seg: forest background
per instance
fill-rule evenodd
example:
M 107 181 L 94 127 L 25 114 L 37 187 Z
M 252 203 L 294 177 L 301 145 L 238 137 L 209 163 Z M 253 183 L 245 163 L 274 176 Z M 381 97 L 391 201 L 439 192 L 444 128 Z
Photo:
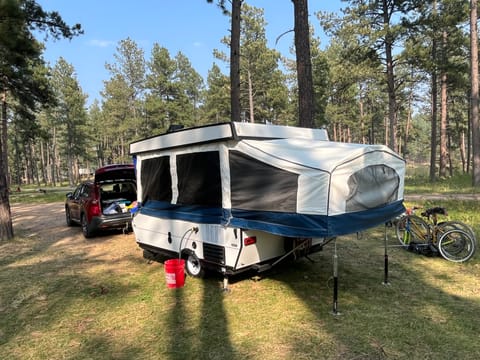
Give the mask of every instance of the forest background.
M 314 127 L 327 127 L 332 141 L 386 144 L 405 157 L 408 162 L 430 166 L 430 180 L 450 176 L 456 172 L 472 172 L 472 136 L 470 116 L 470 78 L 469 1 L 457 0 L 415 1 L 353 1 L 343 1 L 346 5 L 340 14 L 317 12 L 314 18 L 330 37 L 329 45 L 323 50 L 312 28 L 311 35 L 311 55 L 314 90 Z M 146 54 L 134 39 L 126 38 L 117 44 L 114 61 L 105 65 L 110 77 L 105 80 L 100 98 L 87 107 L 87 96 L 79 84 L 74 66 L 61 57 L 51 68 L 44 63 L 34 63 L 32 73 L 45 79 L 45 87 L 52 89 L 51 99 L 38 105 L 35 112 L 26 116 L 15 98 L 11 99 L 7 114 L 9 183 L 18 186 L 25 184 L 56 185 L 66 181 L 72 186 L 95 168 L 111 163 L 132 162 L 127 148 L 130 142 L 165 132 L 172 125 L 195 126 L 230 121 L 230 79 L 214 62 L 205 79 L 195 70 L 187 56 L 180 52 L 173 54 L 161 44 L 155 43 L 150 54 Z M 296 64 L 268 46 L 265 31 L 264 11 L 242 1 L 240 48 L 240 96 L 242 121 L 299 126 Z M 215 56 L 219 62 L 230 63 L 229 55 L 217 49 Z M 230 38 L 228 33 L 218 43 L 229 46 Z

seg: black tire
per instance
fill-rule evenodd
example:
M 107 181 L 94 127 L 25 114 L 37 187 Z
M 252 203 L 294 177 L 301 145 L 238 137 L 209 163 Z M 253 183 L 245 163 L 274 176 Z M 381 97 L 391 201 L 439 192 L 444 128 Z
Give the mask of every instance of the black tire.
M 71 218 L 70 210 L 69 209 L 67 205 L 65 208 L 66 224 L 66 225 L 70 227 L 73 226 L 73 222 Z
M 193 253 L 189 253 L 186 258 L 185 263 L 185 268 L 188 275 L 192 277 L 199 278 L 203 278 L 205 275 L 205 270 L 201 262 L 197 256 Z
M 462 230 L 456 229 L 446 231 L 440 238 L 438 244 L 438 249 L 441 255 L 446 259 L 453 262 L 464 262 L 470 259 L 474 254 L 476 250 L 475 241 L 470 235 L 470 234 Z
M 82 232 L 85 238 L 90 238 L 93 236 L 93 232 L 91 229 L 91 228 L 90 224 L 89 224 L 85 214 L 82 213 L 81 216 L 81 224 Z
M 415 215 L 405 215 L 397 221 L 395 226 L 397 239 L 402 246 L 402 247 L 407 248 L 413 243 L 427 245 L 430 234 L 430 228 L 428 224 L 421 218 Z
M 442 234 L 448 231 L 448 230 L 457 229 L 464 231 L 470 235 L 477 244 L 477 242 L 475 233 L 473 230 L 470 226 L 460 221 L 455 220 L 451 220 L 449 221 L 441 222 L 437 224 L 437 237 L 439 238 L 441 233 Z

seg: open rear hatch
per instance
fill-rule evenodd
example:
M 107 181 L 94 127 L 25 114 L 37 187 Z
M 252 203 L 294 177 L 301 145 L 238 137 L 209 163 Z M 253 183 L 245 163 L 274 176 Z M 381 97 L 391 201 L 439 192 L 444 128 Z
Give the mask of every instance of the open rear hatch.
M 98 169 L 95 173 L 95 182 L 99 188 L 101 208 L 104 215 L 116 215 L 129 212 L 129 208 L 136 199 L 137 198 L 135 173 L 133 164 L 121 164 L 119 165 L 109 165 Z
M 99 184 L 105 182 L 109 182 L 127 180 L 131 180 L 135 181 L 135 172 L 133 164 L 116 164 L 112 165 L 108 165 L 103 167 L 96 170 L 95 175 L 95 182 Z

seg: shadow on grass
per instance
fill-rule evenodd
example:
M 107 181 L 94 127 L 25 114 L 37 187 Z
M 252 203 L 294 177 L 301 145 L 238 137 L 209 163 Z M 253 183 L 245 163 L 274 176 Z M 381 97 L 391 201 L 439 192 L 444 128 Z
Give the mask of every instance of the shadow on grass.
M 15 209 L 14 216 L 16 238 L 0 243 L 0 353 L 2 358 L 15 359 L 33 358 L 38 359 L 75 358 L 129 359 L 142 358 L 143 349 L 128 341 L 121 342 L 122 334 L 128 332 L 123 324 L 109 323 L 105 315 L 117 307 L 124 306 L 123 299 L 141 297 L 141 277 L 135 278 L 128 271 L 131 264 L 143 265 L 143 271 L 147 274 L 156 269 L 148 269 L 143 262 L 126 249 L 115 247 L 127 238 L 123 235 L 85 239 L 78 228 L 69 228 L 63 224 L 59 226 L 59 219 L 63 220 L 63 208 L 58 206 L 35 209 L 28 206 Z M 44 220 L 46 228 L 39 227 Z M 112 265 L 118 264 L 118 272 Z
M 461 282 L 475 279 L 479 274 L 469 272 L 479 267 L 472 264 L 454 264 L 440 258 L 429 258 L 397 248 L 389 249 L 389 284 L 384 286 L 384 259 L 382 235 L 370 233 L 365 240 L 338 239 L 339 279 L 339 315 L 333 315 L 332 247 L 314 256 L 316 263 L 312 264 L 304 259 L 292 267 L 282 269 L 272 277 L 288 285 L 312 313 L 311 331 L 304 333 L 301 342 L 293 343 L 293 354 L 308 357 L 314 354 L 326 354 L 329 347 L 331 355 L 326 358 L 371 359 L 413 359 L 422 358 L 449 359 L 453 358 L 474 359 L 480 357 L 480 344 L 474 340 L 480 331 L 480 322 L 477 315 L 480 310 L 478 298 L 467 292 L 462 296 L 455 294 L 461 291 Z M 334 339 L 334 345 L 319 338 L 318 334 L 327 331 L 329 340 Z M 290 337 L 298 339 L 299 332 L 292 326 Z
M 384 261 L 383 234 L 366 233 L 361 241 L 352 236 L 337 241 L 339 265 L 339 315 L 333 315 L 333 243 L 326 247 L 324 251 L 312 256 L 313 263 L 306 259 L 280 265 L 263 275 L 257 285 L 249 280 L 254 273 L 245 273 L 231 278 L 232 292 L 224 294 L 220 288 L 221 276 L 215 274 L 204 280 L 187 278 L 186 288 L 166 291 L 166 296 L 172 307 L 166 318 L 159 318 L 157 331 L 167 337 L 168 348 L 157 349 L 164 359 L 221 359 L 278 358 L 277 353 L 265 353 L 270 341 L 282 351 L 281 358 L 353 359 L 400 359 L 425 358 L 448 359 L 453 358 L 476 359 L 480 353 L 480 343 L 472 341 L 480 331 L 480 323 L 476 314 L 480 311 L 480 304 L 467 296 L 462 297 L 451 294 L 444 289 L 451 282 L 459 282 L 452 272 L 468 271 L 469 265 L 449 263 L 439 258 L 428 258 L 396 248 L 389 249 L 390 266 L 389 285 L 384 285 Z M 308 309 L 308 315 L 300 314 L 296 304 L 290 309 L 289 292 Z M 245 336 L 239 337 L 231 329 L 243 332 Z M 436 273 L 435 266 L 438 263 L 443 268 Z M 240 311 L 236 303 L 246 303 Z M 241 291 L 245 298 L 236 298 Z M 258 290 L 258 297 L 254 297 L 254 289 Z M 239 328 L 238 323 L 246 324 Z
M 118 350 L 111 346 L 112 334 L 91 336 L 77 318 L 86 318 L 87 328 L 92 324 L 88 323 L 99 316 L 97 309 L 105 308 L 105 303 L 111 302 L 114 304 L 116 300 L 138 290 L 136 284 L 125 284 L 115 278 L 97 279 L 84 275 L 85 271 L 81 264 L 87 262 L 91 266 L 102 264 L 103 260 L 77 254 L 67 255 L 61 260 L 57 258 L 47 260 L 51 255 L 31 262 L 29 254 L 19 254 L 17 261 L 10 266 L 3 266 L 0 275 L 2 290 L 0 297 L 0 315 L 2 319 L 0 327 L 0 346 L 7 344 L 12 340 L 25 344 L 25 340 L 31 342 L 29 348 L 34 350 L 35 358 L 41 359 L 56 358 L 58 353 L 51 354 L 52 346 L 68 358 L 89 358 L 94 354 L 108 354 L 107 358 Z M 64 336 L 71 341 L 63 350 L 59 350 L 61 343 L 55 344 L 55 340 L 45 338 L 43 333 L 50 333 L 53 328 L 60 337 Z M 80 302 L 85 304 L 85 314 L 77 314 L 76 305 Z M 20 352 L 16 354 L 15 348 L 10 348 L 12 358 L 24 358 Z M 142 349 L 123 349 L 122 352 L 140 354 Z
M 169 296 L 175 303 L 166 321 L 160 320 L 160 322 L 165 324 L 170 328 L 168 333 L 170 337 L 168 342 L 169 346 L 164 353 L 160 349 L 159 354 L 162 358 L 175 360 L 194 359 L 235 359 L 237 353 L 231 343 L 227 320 L 227 315 L 224 310 L 223 303 L 223 294 L 214 282 L 205 279 L 199 287 L 202 294 L 200 304 L 190 300 L 188 293 L 183 289 L 175 289 L 169 290 Z M 199 317 L 191 318 L 192 310 L 188 307 L 194 307 L 199 313 Z

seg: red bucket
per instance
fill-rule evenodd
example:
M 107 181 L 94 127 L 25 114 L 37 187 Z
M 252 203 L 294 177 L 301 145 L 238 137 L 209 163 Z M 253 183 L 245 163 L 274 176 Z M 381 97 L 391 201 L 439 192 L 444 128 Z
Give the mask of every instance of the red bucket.
M 184 286 L 185 278 L 185 274 L 184 270 L 185 266 L 185 260 L 181 259 L 169 259 L 164 262 L 165 274 L 167 286 L 169 288 L 179 288 Z

